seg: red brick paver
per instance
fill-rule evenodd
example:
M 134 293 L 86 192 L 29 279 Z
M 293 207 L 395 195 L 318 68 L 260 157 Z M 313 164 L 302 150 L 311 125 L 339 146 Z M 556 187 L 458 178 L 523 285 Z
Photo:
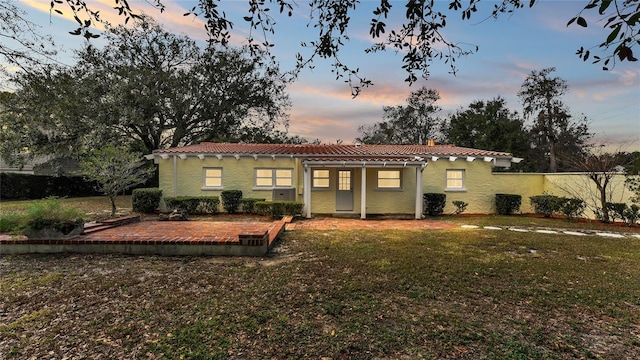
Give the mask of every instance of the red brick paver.
M 106 242 L 112 241 L 117 242 L 147 241 L 153 243 L 162 243 L 223 244 L 239 244 L 238 235 L 244 231 L 268 231 L 273 224 L 265 222 L 220 222 L 198 221 L 179 222 L 159 221 L 145 221 L 139 223 L 116 227 L 93 234 L 81 236 L 75 239 L 80 240 L 84 238 Z
M 174 221 L 145 221 L 137 223 L 124 225 L 89 234 L 83 235 L 67 240 L 52 241 L 56 243 L 91 244 L 104 243 L 127 244 L 239 244 L 239 234 L 245 231 L 268 231 L 275 226 L 277 222 L 257 222 L 193 221 L 178 222 Z M 7 234 L 0 234 L 0 241 L 11 241 L 11 236 Z M 49 241 L 45 243 L 53 243 Z
M 148 221 L 124 225 L 80 236 L 67 240 L 29 241 L 33 243 L 69 244 L 95 244 L 102 243 L 125 244 L 197 244 L 201 245 L 218 244 L 240 245 L 239 234 L 269 232 L 269 244 L 271 245 L 285 224 L 285 220 L 271 222 L 257 221 Z M 318 217 L 310 219 L 299 219 L 291 223 L 286 224 L 286 230 L 339 230 L 360 229 L 375 230 L 398 229 L 451 229 L 459 226 L 431 220 L 400 220 L 396 219 L 374 220 L 367 220 L 326 217 Z M 12 243 L 20 239 L 13 238 L 8 234 L 0 234 L 0 243 Z

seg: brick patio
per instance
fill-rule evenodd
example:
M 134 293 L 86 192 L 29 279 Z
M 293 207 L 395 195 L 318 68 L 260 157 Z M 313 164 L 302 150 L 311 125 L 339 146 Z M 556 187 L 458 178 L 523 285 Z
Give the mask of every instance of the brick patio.
M 71 239 L 61 240 L 28 240 L 23 237 L 12 237 L 7 234 L 0 234 L 0 254 L 74 252 L 89 253 L 93 252 L 102 253 L 153 254 L 170 255 L 206 255 L 261 256 L 265 254 L 283 230 L 328 230 L 351 229 L 376 230 L 393 229 L 451 229 L 457 226 L 436 221 L 387 219 L 381 220 L 365 220 L 345 218 L 321 217 L 292 221 L 290 216 L 278 221 L 268 222 L 262 221 L 144 221 L 115 227 L 81 235 Z
M 146 221 L 110 228 L 64 240 L 28 240 L 24 237 L 13 237 L 8 234 L 0 234 L 0 254 L 75 252 L 88 253 L 92 252 L 103 253 L 151 254 L 170 255 L 232 255 L 263 256 L 284 229 L 286 221 L 291 221 L 290 217 L 279 221 L 268 222 L 256 221 Z

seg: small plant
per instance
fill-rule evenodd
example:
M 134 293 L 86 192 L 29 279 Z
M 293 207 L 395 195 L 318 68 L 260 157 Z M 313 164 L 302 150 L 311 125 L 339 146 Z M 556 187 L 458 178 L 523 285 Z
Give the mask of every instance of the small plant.
M 560 211 L 569 219 L 573 219 L 578 216 L 582 215 L 586 206 L 583 200 L 575 198 L 562 198 L 562 202 Z
M 637 223 L 640 218 L 640 206 L 639 206 L 635 204 L 631 204 L 633 205 L 627 207 L 624 212 L 623 215 L 625 224 L 630 225 L 628 226 L 633 226 Z
M 611 221 L 611 222 L 615 222 L 617 218 L 618 219 L 624 220 L 625 218 L 625 210 L 628 206 L 624 203 L 607 203 L 606 205 L 606 209 L 608 212 L 609 217 Z
M 424 207 L 424 213 L 430 216 L 435 216 L 440 215 L 443 213 L 446 202 L 446 194 L 436 193 L 426 193 L 423 195 Z
M 555 213 L 561 211 L 561 206 L 564 201 L 565 200 L 555 195 L 543 194 L 545 195 L 531 196 L 530 199 L 531 204 L 534 208 L 534 212 L 537 214 L 541 214 L 547 218 L 551 217 Z
M 251 214 L 256 212 L 255 208 L 255 204 L 258 202 L 262 202 L 266 200 L 267 199 L 249 198 L 244 198 L 240 200 L 240 210 L 244 213 Z
M 159 207 L 162 196 L 162 190 L 158 188 L 141 188 L 133 190 L 132 195 L 132 205 L 133 211 L 137 212 L 146 213 L 153 213 Z
M 466 209 L 468 205 L 468 203 L 458 200 L 456 200 L 451 203 L 456 207 L 455 214 L 458 215 L 464 212 Z
M 194 214 L 214 214 L 218 212 L 219 198 L 215 196 L 207 197 L 193 197 L 185 196 L 183 197 L 166 197 L 165 200 L 166 205 L 169 210 L 176 210 L 182 213 L 191 215 Z
M 229 214 L 233 214 L 237 213 L 240 206 L 240 201 L 242 198 L 242 190 L 226 190 L 221 193 L 221 197 L 224 210 Z
M 63 206 L 59 199 L 54 197 L 50 197 L 36 202 L 26 209 L 25 213 L 19 214 L 11 214 L 3 216 L 0 220 L 0 230 L 5 231 L 11 231 L 17 234 L 24 234 L 30 237 L 34 237 L 37 232 L 47 232 L 47 236 L 52 237 L 57 237 L 56 233 L 64 235 L 77 235 L 82 231 L 84 223 L 85 214 L 73 207 Z
M 511 215 L 519 211 L 521 204 L 521 195 L 511 194 L 496 194 L 495 199 L 496 206 L 496 210 L 499 215 Z
M 7 214 L 0 216 L 0 232 L 10 232 L 15 230 L 19 227 L 21 218 L 19 214 L 13 213 L 9 213 L 11 214 Z
M 271 201 L 269 202 L 266 201 L 262 202 L 255 202 L 255 209 L 258 214 L 265 215 L 269 215 L 274 218 L 277 218 L 286 215 L 296 216 L 301 214 L 304 206 L 304 204 L 299 202 L 287 201 Z

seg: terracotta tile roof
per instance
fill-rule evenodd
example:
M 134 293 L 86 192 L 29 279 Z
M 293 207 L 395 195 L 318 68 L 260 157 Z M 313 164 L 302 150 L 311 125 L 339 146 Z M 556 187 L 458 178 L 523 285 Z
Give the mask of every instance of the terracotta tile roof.
M 510 153 L 459 147 L 452 145 L 438 145 L 434 146 L 420 145 L 376 145 L 336 144 L 326 145 L 304 144 L 254 144 L 232 143 L 215 143 L 205 142 L 199 144 L 162 150 L 155 150 L 153 154 L 210 154 L 233 155 L 237 154 L 244 155 L 296 155 L 307 158 L 348 157 L 375 159 L 389 159 L 390 157 L 409 158 L 416 156 L 450 156 L 501 157 L 512 158 Z

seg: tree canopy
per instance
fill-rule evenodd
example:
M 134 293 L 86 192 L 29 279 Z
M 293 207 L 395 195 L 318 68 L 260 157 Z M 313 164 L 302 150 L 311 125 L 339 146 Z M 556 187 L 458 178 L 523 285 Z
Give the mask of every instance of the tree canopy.
M 385 120 L 369 126 L 360 126 L 358 131 L 363 135 L 355 140 L 368 144 L 426 144 L 430 139 L 441 138 L 441 121 L 436 115 L 441 108 L 434 104 L 440 97 L 436 90 L 423 87 L 412 92 L 407 100 L 407 105 L 387 106 L 383 106 L 383 117 Z
M 71 68 L 52 65 L 43 70 L 16 73 L 13 78 L 17 91 L 2 98 L 4 111 L 0 115 L 0 137 L 3 157 L 16 161 L 43 155 L 72 158 L 103 143 L 125 144 L 137 151 L 149 153 L 155 149 L 185 145 L 206 141 L 227 141 L 270 142 L 287 140 L 287 135 L 289 99 L 277 66 L 264 60 L 261 55 L 241 48 L 210 46 L 202 50 L 189 38 L 169 33 L 148 18 L 142 18 L 131 28 L 119 27 L 112 29 L 106 37 L 107 44 L 102 50 L 89 45 L 78 53 L 79 63 Z
M 547 68 L 539 71 L 533 70 L 524 81 L 518 94 L 524 107 L 524 115 L 533 119 L 533 124 L 531 128 L 531 132 L 534 139 L 534 145 L 538 150 L 548 161 L 548 167 L 545 171 L 557 172 L 560 168 L 558 163 L 561 154 L 578 154 L 582 152 L 582 147 L 591 135 L 588 131 L 586 121 L 574 121 L 568 110 L 562 101 L 562 97 L 569 88 L 565 80 L 559 77 L 552 77 L 555 68 Z
M 510 111 L 506 106 L 506 102 L 501 96 L 488 101 L 478 100 L 470 104 L 467 109 L 460 110 L 450 116 L 445 126 L 445 135 L 449 142 L 459 146 L 497 151 L 509 152 L 521 157 L 530 151 L 530 144 L 526 141 L 529 137 L 525 124 L 517 112 Z
M 457 57 L 477 51 L 477 46 L 464 46 L 464 40 L 449 40 L 441 33 L 447 25 L 447 15 L 460 16 L 463 20 L 476 19 L 477 13 L 489 13 L 491 17 L 497 18 L 522 8 L 535 6 L 537 0 L 504 0 L 488 3 L 477 0 L 448 0 L 444 5 L 434 0 L 408 0 L 398 3 L 387 0 L 379 0 L 371 15 L 368 32 L 374 43 L 367 51 L 371 53 L 382 51 L 391 51 L 403 53 L 403 67 L 407 73 L 406 81 L 412 83 L 420 76 L 427 78 L 429 74 L 429 65 L 434 60 L 443 60 L 451 66 L 451 72 L 456 72 L 455 61 Z M 359 76 L 357 64 L 344 63 L 340 53 L 349 41 L 349 30 L 353 30 L 353 18 L 364 5 L 359 0 L 312 0 L 307 3 L 310 20 L 308 26 L 317 32 L 315 40 L 303 43 L 302 47 L 308 51 L 297 53 L 297 70 L 307 67 L 317 58 L 330 59 L 338 78 L 343 77 L 351 84 L 354 96 L 358 94 L 362 87 L 370 85 L 372 81 Z M 567 14 L 567 26 L 589 27 L 587 14 L 601 19 L 602 26 L 611 30 L 606 38 L 594 44 L 583 45 L 576 53 L 584 60 L 603 61 L 605 70 L 613 66 L 616 61 L 636 61 L 633 50 L 640 40 L 640 2 L 636 0 L 583 0 L 586 4 L 579 14 Z M 252 49 L 268 50 L 273 46 L 268 36 L 278 31 L 274 15 L 278 13 L 291 17 L 298 6 L 294 0 L 248 0 L 246 14 L 243 19 L 249 27 L 247 39 Z M 202 16 L 211 42 L 226 45 L 230 37 L 230 30 L 236 25 L 226 15 L 224 1 L 201 0 L 184 16 Z M 53 0 L 51 4 L 51 10 L 58 13 L 71 12 L 79 26 L 70 33 L 90 38 L 98 36 L 92 28 L 97 22 L 105 22 L 90 1 L 82 0 Z M 114 9 L 122 16 L 125 22 L 141 17 L 137 8 L 132 8 L 129 0 L 112 0 Z M 165 0 L 150 0 L 145 3 L 153 5 L 161 12 L 165 10 Z M 403 16 L 399 25 L 394 27 L 386 23 L 398 12 Z M 598 47 L 603 54 L 593 54 Z

